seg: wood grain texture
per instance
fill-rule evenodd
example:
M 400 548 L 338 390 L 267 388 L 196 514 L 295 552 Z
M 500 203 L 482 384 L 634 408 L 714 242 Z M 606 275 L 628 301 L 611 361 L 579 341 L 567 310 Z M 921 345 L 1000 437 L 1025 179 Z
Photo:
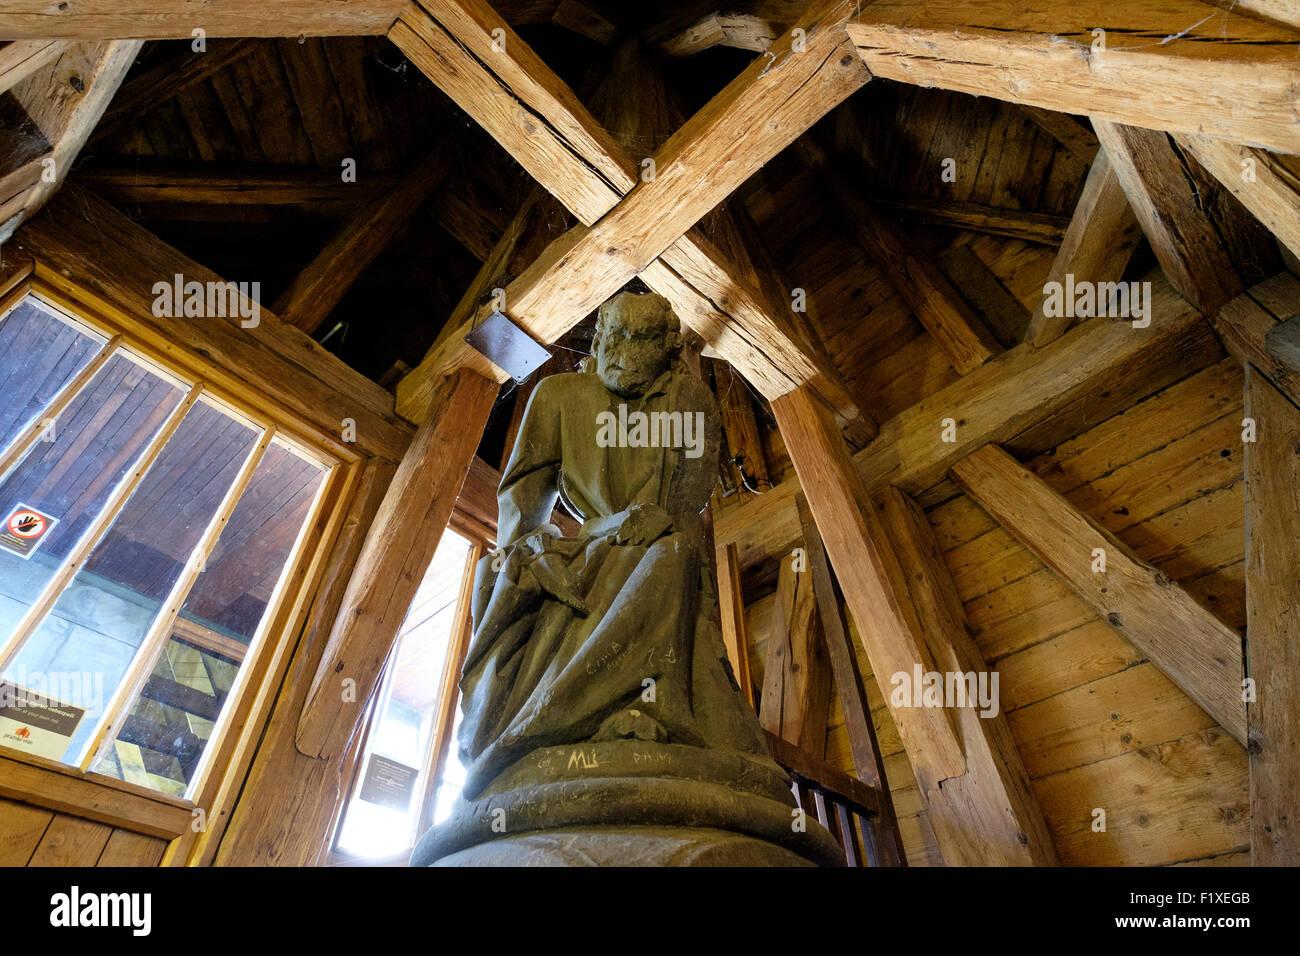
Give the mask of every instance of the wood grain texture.
M 401 624 L 450 517 L 498 392 L 497 383 L 466 369 L 456 373 L 439 392 L 437 402 L 414 437 L 369 532 L 297 728 L 297 747 L 306 755 L 327 758 L 337 756 L 345 750 Z M 342 681 L 355 681 L 353 700 L 345 700 Z
M 63 41 L 44 39 L 32 39 L 30 40 L 17 40 L 0 46 L 0 93 L 4 92 L 37 70 L 51 62 L 61 54 L 65 45 Z
M 990 441 L 1046 447 L 1073 436 L 1170 383 L 1218 359 L 1223 354 L 1207 322 L 1157 274 L 1152 274 L 1152 319 L 1150 327 L 1141 330 L 1107 319 L 1090 319 L 1040 351 L 1018 346 L 882 423 L 879 436 L 853 457 L 866 489 L 873 493 L 891 484 L 915 496 L 942 480 L 951 464 Z M 723 510 L 714 526 L 719 544 L 736 543 L 742 568 L 749 568 L 769 555 L 781 554 L 798 542 L 799 528 L 794 499 L 802 479 L 791 476 L 756 500 Z M 955 442 L 940 440 L 945 418 L 956 424 Z
M 1046 281 L 1065 284 L 1067 275 L 1073 275 L 1075 282 L 1119 282 L 1143 232 L 1105 150 L 1097 152 L 1090 169 L 1080 199 Z M 1068 315 L 1048 316 L 1041 302 L 1027 329 L 1026 340 L 1032 347 L 1039 348 L 1063 334 L 1076 321 Z
M 1206 134 L 1291 152 L 1300 151 L 1300 117 L 1293 106 L 1300 69 L 1293 54 L 1300 31 L 1213 8 L 1195 0 L 1142 0 L 1121 4 L 1097 0 L 1026 5 L 1015 0 L 880 0 L 865 7 L 847 29 L 872 73 L 888 79 L 994 97 L 1051 110 L 1088 115 L 1157 130 Z M 1097 30 L 1105 30 L 1104 47 L 1093 48 Z
M 45 808 L 0 798 L 0 867 L 18 867 L 25 866 L 43 837 L 54 816 L 54 812 Z
M 167 846 L 167 841 L 122 829 L 115 829 L 109 837 L 99 857 L 94 865 L 98 867 L 153 867 L 158 865 Z
M 1214 326 L 1229 353 L 1244 365 L 1250 365 L 1267 378 L 1293 402 L 1300 403 L 1300 363 L 1287 359 L 1292 352 L 1278 349 L 1276 337 L 1284 322 L 1300 312 L 1300 280 L 1288 273 L 1280 274 L 1251 288 L 1225 305 L 1214 318 Z
M 958 485 L 1037 557 L 1149 657 L 1151 661 L 1241 743 L 1246 743 L 1246 709 L 1240 693 L 1244 670 L 1240 635 L 1198 604 L 1182 588 L 1094 522 L 996 445 L 988 445 L 953 465 L 951 473 Z M 1105 572 L 1093 570 L 1098 548 L 1104 556 Z
M 396 19 L 407 0 L 279 0 L 272 6 L 258 0 L 228 0 L 217 5 L 205 4 L 199 13 L 191 0 L 77 0 L 63 4 L 46 0 L 0 0 L 0 35 L 16 39 L 29 38 L 91 40 L 126 38 L 157 39 L 177 38 L 191 40 L 193 29 L 202 28 L 208 37 L 353 36 L 384 34 Z
M 1281 266 L 1277 261 L 1261 266 L 1257 260 L 1263 245 L 1260 227 L 1233 197 L 1183 155 L 1165 133 L 1094 119 L 1094 127 L 1113 165 L 1115 174 L 1165 274 L 1180 293 L 1209 317 L 1242 290 Z M 1224 202 L 1216 201 L 1215 192 L 1220 192 Z
M 26 865 L 34 867 L 94 867 L 113 831 L 112 826 L 60 813 L 55 815 L 38 846 Z
M 972 701 L 967 705 L 948 708 L 959 730 L 965 761 L 964 773 L 945 779 L 936 776 L 934 767 L 908 754 L 930 810 L 930 817 L 947 865 L 1056 865 L 1058 856 L 1001 706 L 995 697 L 996 711 Z M 892 486 L 875 497 L 881 523 L 898 559 L 927 644 L 942 674 L 988 674 L 990 669 L 967 631 L 961 602 L 925 515 L 913 500 Z
M 907 584 L 874 510 L 869 505 L 866 491 L 828 411 L 817 398 L 801 387 L 773 401 L 772 408 L 836 574 L 843 584 L 845 597 L 873 671 L 878 674 L 912 673 L 914 663 L 921 665 L 923 673 L 936 668 L 915 610 L 907 596 Z M 909 756 L 933 768 L 936 780 L 959 776 L 965 771 L 965 760 L 949 713 L 942 709 L 894 707 L 890 709 Z
M 721 630 L 733 676 L 751 707 L 755 705 L 754 687 L 749 664 L 748 649 L 750 645 L 740 578 L 740 572 L 734 546 L 719 549 L 716 560 Z
M 760 699 L 759 720 L 764 729 L 784 739 L 820 760 L 824 757 L 829 712 L 832 677 L 811 576 L 806 569 L 794 570 L 795 557 L 791 556 L 782 562 L 768 638 L 763 693 Z
M 1255 701 L 1247 703 L 1250 747 L 1251 863 L 1258 866 L 1295 866 L 1300 864 L 1300 788 L 1296 784 L 1296 768 L 1300 763 L 1300 710 L 1295 691 L 1295 680 L 1300 671 L 1300 623 L 1296 616 L 1300 591 L 1300 410 L 1255 370 L 1247 366 L 1244 411 L 1257 422 L 1257 441 L 1245 444 L 1247 640 L 1248 676 L 1254 680 Z
M 1179 136 L 1176 141 L 1203 166 L 1270 230 L 1294 254 L 1300 257 L 1300 163 L 1293 157 L 1285 157 L 1249 146 L 1203 136 Z

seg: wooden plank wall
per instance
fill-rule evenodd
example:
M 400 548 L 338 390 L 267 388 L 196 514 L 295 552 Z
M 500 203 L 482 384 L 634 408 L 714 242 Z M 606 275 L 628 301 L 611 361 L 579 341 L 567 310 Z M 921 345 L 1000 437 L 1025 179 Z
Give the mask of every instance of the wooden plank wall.
M 62 813 L 6 799 L 0 799 L 0 866 L 70 866 L 81 867 L 104 866 L 157 866 L 161 859 L 168 841 Z
M 1066 865 L 1248 864 L 1248 766 L 1244 749 L 1045 567 L 965 495 L 954 495 L 930 507 L 927 513 L 985 659 L 1000 675 L 1001 701 L 1062 861 Z M 1241 443 L 1242 372 L 1235 360 L 1225 358 L 1025 464 L 1067 499 L 1178 583 L 1231 627 L 1245 631 L 1244 550 Z M 912 865 L 942 864 L 942 857 L 879 686 L 855 641 L 908 856 Z M 748 606 L 755 684 L 760 687 L 774 596 L 766 595 Z M 837 698 L 827 739 L 827 761 L 849 773 L 854 769 Z M 1106 810 L 1107 831 L 1093 831 L 1093 810 Z

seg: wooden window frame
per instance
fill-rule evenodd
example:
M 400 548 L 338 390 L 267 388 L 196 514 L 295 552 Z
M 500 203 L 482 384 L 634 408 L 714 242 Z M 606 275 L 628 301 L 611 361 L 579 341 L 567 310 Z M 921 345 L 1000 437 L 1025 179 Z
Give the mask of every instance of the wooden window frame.
M 0 796 L 172 841 L 162 865 L 202 862 L 216 850 L 211 821 L 228 819 L 288 665 L 359 480 L 363 459 L 353 447 L 285 408 L 178 340 L 164 336 L 62 273 L 57 274 L 38 259 L 27 267 L 0 276 L 0 315 L 30 294 L 107 337 L 91 362 L 92 371 L 81 370 L 47 406 L 58 414 L 118 346 L 192 384 L 178 411 L 205 393 L 264 430 L 255 450 L 241 468 L 240 479 L 250 478 L 261 452 L 275 437 L 322 464 L 327 471 L 293 546 L 189 787 L 183 799 L 87 769 L 100 746 L 92 744 L 83 767 L 75 767 L 0 745 Z M 153 661 L 139 652 L 114 697 L 114 703 Z M 163 447 L 166 423 L 141 454 L 141 463 L 153 460 Z M 50 413 L 45 409 L 15 443 L 27 445 L 39 437 L 41 421 Z M 104 722 L 97 737 L 112 740 L 112 723 Z M 93 543 L 103 528 L 85 536 Z M 220 535 L 209 526 L 212 545 Z M 166 422 L 179 422 L 177 411 Z
M 479 560 L 493 547 L 495 531 L 456 505 L 447 527 L 466 539 L 470 546 L 457 595 L 448 649 L 439 683 L 439 693 L 429 744 L 419 773 L 423 785 L 415 796 L 415 840 L 431 826 L 437 789 L 451 744 L 451 733 L 460 699 L 458 682 L 472 635 L 471 609 L 475 570 Z M 349 766 L 345 775 L 347 782 L 336 817 L 331 824 L 327 866 L 372 866 L 405 865 L 415 844 L 392 857 L 375 859 L 357 856 L 340 849 L 339 842 L 346 814 L 358 785 L 365 754 L 373 729 L 389 667 L 393 666 L 400 642 L 396 642 L 381 674 L 365 720 L 363 733 L 358 738 L 349 757 Z

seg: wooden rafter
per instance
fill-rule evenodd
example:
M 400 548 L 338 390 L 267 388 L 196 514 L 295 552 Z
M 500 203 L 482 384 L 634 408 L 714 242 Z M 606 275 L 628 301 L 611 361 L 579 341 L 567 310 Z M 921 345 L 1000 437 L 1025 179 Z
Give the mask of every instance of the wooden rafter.
M 56 55 L 11 88 L 11 92 L 51 147 L 49 152 L 32 160 L 29 166 L 37 174 L 19 197 L 0 196 L 0 242 L 6 241 L 18 224 L 34 215 L 62 184 L 95 125 L 99 120 L 142 46 L 142 40 L 118 40 L 99 43 L 73 43 L 61 45 Z
M 1094 126 L 1113 167 L 1115 175 L 1162 268 L 1172 285 L 1201 311 L 1210 316 L 1234 296 L 1280 267 L 1275 248 L 1261 227 L 1234 198 L 1162 132 L 1114 123 L 1094 117 Z
M 34 72 L 60 56 L 65 45 L 64 41 L 31 39 L 14 41 L 0 46 L 0 93 L 4 92 Z
M 805 21 L 806 47 L 795 53 L 787 35 L 769 57 L 744 72 L 654 155 L 654 179 L 636 184 L 634 163 L 522 41 L 507 31 L 504 51 L 494 50 L 491 29 L 508 29 L 477 0 L 430 0 L 424 13 L 406 15 L 390 35 L 405 52 L 568 206 L 583 223 L 555 241 L 539 260 L 506 289 L 506 312 L 538 341 L 550 342 L 638 272 L 653 288 L 663 283 L 675 303 L 684 296 L 683 282 L 714 299 L 749 298 L 714 249 L 702 240 L 679 241 L 692 225 L 772 155 L 867 79 L 866 71 L 855 71 L 841 31 L 852 4 L 825 4 Z M 815 375 L 815 368 L 780 329 L 760 326 L 765 311 L 755 308 L 754 324 L 706 325 L 719 319 L 716 308 L 698 316 L 697 331 L 766 393 L 777 394 Z M 398 400 L 405 413 L 418 414 L 430 382 L 444 370 L 474 360 L 456 334 L 401 383 Z M 717 157 L 725 154 L 729 161 L 720 169 Z
M 1174 292 L 1158 272 L 1148 276 L 1153 288 L 1150 327 L 1138 330 L 1104 317 L 1087 320 L 1038 352 L 1020 344 L 883 423 L 879 436 L 853 458 L 868 491 L 874 493 L 891 484 L 917 496 L 944 478 L 951 464 L 989 442 L 1051 446 L 1084 430 L 1086 423 L 1100 420 L 1222 356 L 1221 348 L 1205 320 Z M 736 543 L 743 569 L 798 544 L 799 524 L 794 502 L 801 481 L 791 476 L 756 500 L 723 510 L 714 526 L 718 546 Z M 940 441 L 946 418 L 955 426 L 954 442 Z
M 1141 230 L 1106 151 L 1099 151 L 1091 166 L 1080 198 L 1061 246 L 1048 274 L 1047 282 L 1066 283 L 1069 276 L 1076 282 L 1119 282 L 1141 235 Z M 1048 299 L 1045 295 L 1031 319 L 1025 340 L 1036 349 L 1063 335 L 1074 322 L 1067 309 L 1062 314 L 1050 315 L 1043 308 Z
M 1293 316 L 1300 312 L 1300 280 L 1288 273 L 1282 273 L 1251 288 L 1225 305 L 1213 319 L 1214 326 L 1229 353 L 1244 365 L 1251 365 L 1294 403 L 1300 406 L 1300 355 L 1293 344 L 1288 349 L 1283 343 L 1295 341 Z
M 1241 692 L 1244 668 L 1240 635 L 1194 601 L 1179 585 L 1142 559 L 995 444 L 986 446 L 953 466 L 951 474 L 960 487 L 1113 626 L 1131 640 L 1147 657 L 1241 743 L 1246 743 L 1246 711 Z
M 1300 30 L 1208 7 L 1199 0 L 1140 0 L 1119 4 L 1101 0 L 1076 0 L 1027 5 L 1014 0 L 879 0 L 864 7 L 847 29 L 872 73 L 892 80 L 959 91 L 1069 113 L 1083 114 L 1152 129 L 1217 136 L 1289 152 L 1300 152 L 1300 118 L 1295 109 L 1295 90 L 1300 82 L 1300 65 L 1294 56 Z
M 275 303 L 273 309 L 283 321 L 311 334 L 316 330 L 364 271 L 379 255 L 446 177 L 451 161 L 450 150 L 440 146 L 412 169 L 389 193 L 357 210 L 295 279 Z

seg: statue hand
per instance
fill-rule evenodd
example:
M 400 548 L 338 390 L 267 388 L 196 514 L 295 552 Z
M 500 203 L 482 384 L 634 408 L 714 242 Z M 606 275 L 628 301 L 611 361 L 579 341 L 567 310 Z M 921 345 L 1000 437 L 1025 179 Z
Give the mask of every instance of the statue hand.
M 637 505 L 630 508 L 615 537 L 619 544 L 647 545 L 653 542 L 672 526 L 672 519 L 664 509 L 657 505 Z

